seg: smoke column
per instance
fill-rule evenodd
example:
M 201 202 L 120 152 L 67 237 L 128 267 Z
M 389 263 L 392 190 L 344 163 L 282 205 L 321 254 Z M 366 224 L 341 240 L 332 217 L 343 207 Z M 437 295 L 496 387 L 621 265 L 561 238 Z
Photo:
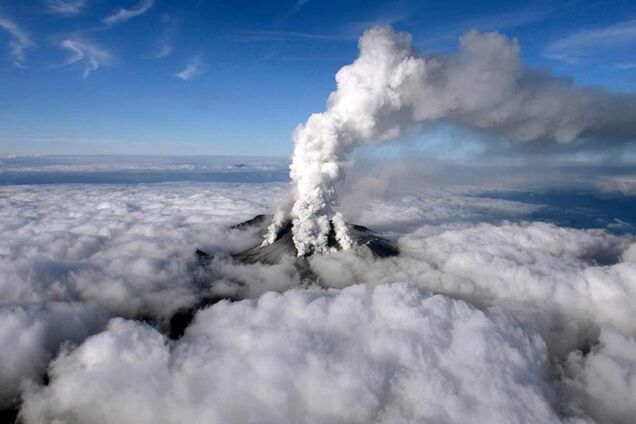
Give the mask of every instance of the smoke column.
M 347 156 L 362 142 L 380 142 L 394 138 L 405 130 L 421 128 L 427 124 L 442 120 L 516 141 L 551 140 L 566 144 L 580 137 L 595 139 L 628 141 L 636 137 L 636 102 L 633 96 L 613 94 L 597 89 L 575 87 L 569 79 L 556 78 L 523 66 L 518 42 L 496 33 L 469 32 L 460 38 L 460 50 L 454 55 L 422 56 L 413 49 L 410 34 L 397 32 L 388 26 L 370 28 L 359 40 L 360 56 L 351 64 L 340 69 L 336 75 L 337 90 L 330 94 L 326 112 L 312 114 L 307 121 L 296 128 L 293 135 L 295 145 L 290 170 L 295 199 L 291 211 L 294 242 L 300 256 L 328 251 L 327 238 L 332 225 L 342 246 L 347 247 L 348 239 L 343 218 L 337 211 L 337 187 L 342 178 Z M 279 210 L 263 244 L 271 243 L 287 212 Z

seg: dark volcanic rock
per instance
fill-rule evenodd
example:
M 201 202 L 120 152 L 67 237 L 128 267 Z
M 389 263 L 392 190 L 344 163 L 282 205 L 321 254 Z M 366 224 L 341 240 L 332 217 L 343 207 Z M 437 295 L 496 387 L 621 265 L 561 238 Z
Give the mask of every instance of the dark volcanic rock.
M 292 222 L 288 220 L 279 231 L 274 243 L 266 246 L 257 246 L 234 255 L 235 259 L 247 263 L 259 263 L 274 264 L 279 262 L 286 255 L 297 256 L 297 252 L 292 239 Z M 354 243 L 354 251 L 365 256 L 383 258 L 399 255 L 399 250 L 393 242 L 378 236 L 364 226 L 347 224 L 350 236 Z M 246 229 L 257 225 L 263 234 L 269 224 L 271 218 L 264 215 L 257 215 L 256 217 L 232 227 L 238 229 Z M 342 249 L 335 238 L 335 231 L 332 224 L 328 239 L 328 246 L 338 250 Z
M 171 316 L 164 329 L 170 339 L 175 340 L 181 338 L 184 334 L 186 329 L 189 327 L 198 311 L 212 305 L 224 300 L 232 302 L 232 301 L 239 300 L 231 297 L 210 297 L 201 299 L 197 304 L 191 307 L 179 310 Z
M 258 226 L 262 226 L 272 218 L 264 214 L 260 214 L 244 222 L 232 226 L 229 228 L 235 229 L 242 230 L 246 229 L 250 227 Z

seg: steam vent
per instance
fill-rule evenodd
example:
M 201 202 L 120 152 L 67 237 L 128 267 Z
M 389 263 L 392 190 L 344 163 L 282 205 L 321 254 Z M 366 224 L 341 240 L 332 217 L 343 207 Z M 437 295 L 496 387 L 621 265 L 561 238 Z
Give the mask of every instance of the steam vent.
M 297 256 L 297 251 L 292 239 L 292 223 L 289 219 L 278 232 L 274 243 L 266 246 L 257 246 L 234 255 L 236 260 L 246 263 L 257 263 L 274 264 L 279 262 L 284 255 Z M 367 228 L 361 225 L 347 224 L 348 233 L 354 245 L 353 251 L 362 256 L 380 258 L 396 256 L 400 253 L 396 244 L 375 234 Z M 249 220 L 231 227 L 235 229 L 244 230 L 255 227 L 259 229 L 260 234 L 264 235 L 267 228 L 271 221 L 271 216 L 265 215 L 258 215 Z M 336 239 L 333 224 L 328 237 L 328 246 L 337 250 L 343 250 Z

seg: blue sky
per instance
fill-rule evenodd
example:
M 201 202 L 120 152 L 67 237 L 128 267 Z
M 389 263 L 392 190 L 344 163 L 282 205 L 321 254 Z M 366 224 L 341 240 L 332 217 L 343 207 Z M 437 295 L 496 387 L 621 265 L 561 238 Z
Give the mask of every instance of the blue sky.
M 615 91 L 636 93 L 636 2 L 632 1 L 348 1 L 291 0 L 287 1 L 47 0 L 2 0 L 0 7 L 0 154 L 221 154 L 286 155 L 291 152 L 290 132 L 311 113 L 323 110 L 328 93 L 335 88 L 334 73 L 357 56 L 357 39 L 363 30 L 375 24 L 388 24 L 413 34 L 415 43 L 424 53 L 456 50 L 457 37 L 468 30 L 497 31 L 519 38 L 525 62 L 555 74 L 571 76 L 577 84 L 603 86 Z

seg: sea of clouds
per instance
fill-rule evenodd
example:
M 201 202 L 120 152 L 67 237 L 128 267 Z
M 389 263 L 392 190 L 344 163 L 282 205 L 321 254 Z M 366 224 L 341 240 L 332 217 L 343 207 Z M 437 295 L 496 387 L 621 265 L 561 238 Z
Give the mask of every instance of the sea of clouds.
M 187 183 L 120 185 L 49 185 L 0 187 L 0 398 L 3 409 L 18 408 L 21 419 L 28 423 L 53 422 L 248 422 L 367 423 L 371 422 L 630 423 L 636 414 L 636 243 L 631 233 L 617 234 L 605 229 L 577 229 L 527 219 L 544 206 L 484 195 L 485 186 L 413 184 L 383 187 L 373 183 L 376 171 L 355 179 L 343 191 L 343 209 L 351 219 L 397 241 L 402 254 L 397 258 L 375 259 L 344 251 L 310 258 L 309 266 L 318 279 L 309 282 L 289 258 L 276 265 L 235 263 L 228 255 L 260 243 L 256 231 L 231 229 L 230 225 L 273 210 L 275 201 L 286 196 L 287 183 Z M 181 338 L 172 337 L 167 330 L 172 315 L 219 297 L 234 298 L 201 308 Z M 207 268 L 202 268 L 194 252 L 197 247 L 216 255 Z

